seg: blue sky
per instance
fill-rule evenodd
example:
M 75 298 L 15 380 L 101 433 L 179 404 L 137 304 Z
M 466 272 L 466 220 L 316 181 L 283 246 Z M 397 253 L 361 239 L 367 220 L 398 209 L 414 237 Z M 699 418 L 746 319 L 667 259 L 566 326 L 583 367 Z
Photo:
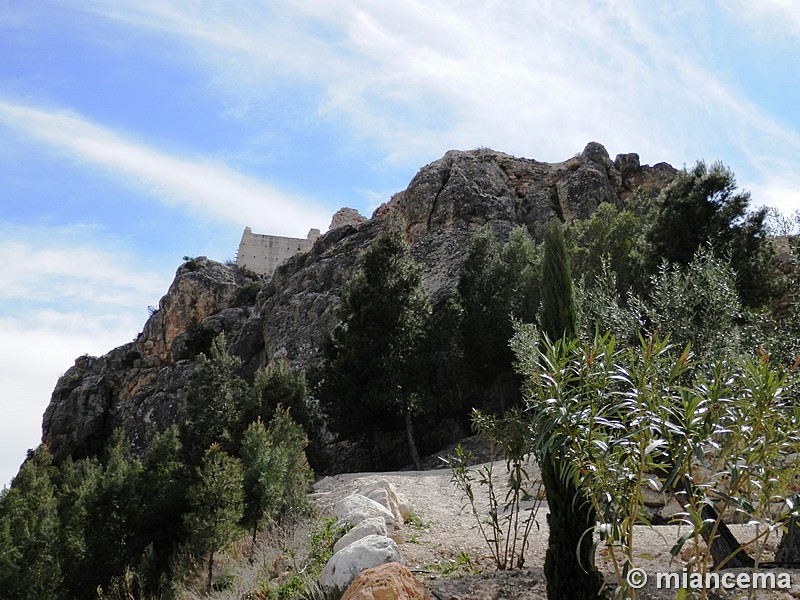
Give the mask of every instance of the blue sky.
M 488 147 L 540 160 L 561 161 L 581 151 L 589 140 L 603 142 L 610 154 L 638 152 L 643 163 L 666 161 L 680 167 L 702 159 L 727 163 L 757 203 L 776 206 L 788 213 L 800 206 L 800 12 L 792 0 L 645 3 L 629 0 L 553 2 L 308 0 L 217 2 L 150 0 L 0 0 L 0 439 L 0 486 L 10 480 L 28 449 L 39 442 L 41 417 L 57 378 L 80 354 L 100 354 L 135 337 L 147 317 L 147 306 L 159 303 L 184 255 L 205 255 L 220 260 L 233 259 L 242 230 L 304 237 L 311 226 L 325 230 L 335 209 L 349 205 L 367 215 L 405 185 L 420 167 L 454 148 Z

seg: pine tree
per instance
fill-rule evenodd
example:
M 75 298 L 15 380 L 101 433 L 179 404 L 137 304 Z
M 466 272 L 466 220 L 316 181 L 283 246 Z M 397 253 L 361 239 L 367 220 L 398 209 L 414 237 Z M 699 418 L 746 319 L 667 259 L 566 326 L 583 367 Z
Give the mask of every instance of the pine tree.
M 281 494 L 280 480 L 275 476 L 276 472 L 283 471 L 284 465 L 278 464 L 279 458 L 273 448 L 272 440 L 263 424 L 260 420 L 251 424 L 245 432 L 240 450 L 240 455 L 244 469 L 243 475 L 244 497 L 245 502 L 243 524 L 252 531 L 252 545 L 254 550 L 258 530 L 266 522 L 272 519 Z
M 307 497 L 309 486 L 314 475 L 307 463 L 304 451 L 307 444 L 307 438 L 302 427 L 291 418 L 289 411 L 278 406 L 267 429 L 260 420 L 251 424 L 245 432 L 240 451 L 244 472 L 245 509 L 243 523 L 251 530 L 254 548 L 258 529 L 266 523 L 299 518 L 309 509 Z
M 281 459 L 282 470 L 276 473 L 280 483 L 280 495 L 276 510 L 277 520 L 297 518 L 303 515 L 308 509 L 308 494 L 309 486 L 313 478 L 313 473 L 308 464 L 305 453 L 305 449 L 308 444 L 308 439 L 302 427 L 292 419 L 289 411 L 279 406 L 268 426 L 268 434 L 275 450 Z
M 141 464 L 132 457 L 128 439 L 120 429 L 115 429 L 106 444 L 93 487 L 93 493 L 86 498 L 89 521 L 85 531 L 85 539 L 88 559 L 93 575 L 92 588 L 99 584 L 105 585 L 114 575 L 121 575 L 126 566 L 130 565 L 134 559 L 129 547 L 130 538 L 137 524 L 134 518 L 136 507 L 134 503 L 136 489 L 141 471 Z
M 567 469 L 560 462 L 558 457 L 549 452 L 540 457 L 542 477 L 549 508 L 548 523 L 550 531 L 544 569 L 547 582 L 548 597 L 552 600 L 565 600 L 598 597 L 602 586 L 602 578 L 594 567 L 592 536 L 590 530 L 595 524 L 595 516 L 573 479 L 567 475 Z M 545 233 L 540 326 L 543 332 L 552 341 L 576 338 L 575 306 L 572 287 L 572 281 L 560 222 L 554 221 L 548 225 Z
M 285 360 L 279 360 L 257 371 L 254 378 L 252 401 L 244 416 L 244 424 L 248 426 L 259 419 L 265 423 L 270 423 L 280 406 L 289 411 L 293 420 L 301 425 L 309 439 L 309 444 L 306 450 L 309 459 L 316 468 L 325 460 L 324 453 L 320 439 L 322 434 L 322 423 L 318 409 L 312 404 L 309 386 L 304 371 L 295 369 Z
M 710 244 L 716 256 L 727 259 L 737 274 L 737 287 L 743 302 L 749 306 L 761 305 L 779 292 L 781 278 L 773 263 L 774 252 L 771 244 L 767 241 L 766 208 L 748 214 L 750 193 L 737 190 L 734 174 L 721 163 L 714 163 L 710 167 L 700 160 L 692 169 L 682 171 L 669 186 L 664 189 L 657 200 L 658 211 L 647 236 L 652 247 L 647 260 L 650 272 L 655 273 L 662 261 L 688 265 L 702 245 Z
M 422 269 L 411 256 L 402 226 L 399 222 L 391 222 L 365 253 L 358 271 L 343 292 L 339 313 L 342 323 L 334 332 L 328 350 L 321 391 L 321 400 L 329 413 L 331 428 L 344 435 L 358 436 L 378 430 L 387 431 L 401 429 L 405 426 L 412 460 L 419 468 L 420 462 L 413 434 L 412 417 L 419 408 L 417 400 L 419 384 L 418 374 L 420 351 L 430 316 L 430 303 L 422 285 Z
M 238 357 L 232 356 L 226 351 L 224 334 L 220 334 L 213 341 L 210 352 L 210 357 L 199 355 L 196 368 L 192 376 L 187 397 L 187 411 L 188 419 L 182 424 L 180 435 L 186 461 L 189 465 L 197 465 L 202 460 L 205 450 L 214 443 L 220 444 L 223 449 L 231 455 L 237 450 L 241 435 L 244 430 L 242 419 L 244 409 L 250 402 L 250 385 L 235 373 L 241 365 L 241 361 Z
M 0 596 L 4 594 L 23 600 L 45 600 L 59 597 L 62 570 L 57 551 L 59 523 L 55 490 L 52 480 L 54 470 L 49 452 L 42 446 L 31 452 L 10 486 L 0 497 Z
M 214 444 L 206 451 L 201 464 L 197 469 L 198 480 L 189 488 L 188 495 L 191 511 L 184 515 L 184 523 L 192 550 L 199 555 L 208 557 L 208 567 L 207 592 L 211 590 L 215 554 L 235 539 L 240 534 L 239 523 L 243 515 L 243 477 L 242 466 L 239 460 L 226 454 L 218 444 Z
M 98 491 L 102 477 L 102 467 L 99 460 L 94 457 L 73 461 L 71 456 L 61 463 L 56 475 L 58 506 L 61 527 L 58 533 L 57 545 L 61 564 L 64 568 L 63 588 L 67 597 L 85 597 L 92 594 L 97 584 L 94 577 L 94 570 L 91 560 L 91 553 L 87 543 L 88 532 L 92 525 L 91 508 Z
M 460 331 L 468 377 L 473 380 L 490 407 L 501 410 L 519 396 L 520 381 L 513 368 L 514 358 L 508 343 L 513 334 L 513 319 L 529 322 L 536 320 L 536 310 L 539 302 L 540 254 L 523 226 L 512 231 L 507 243 L 501 248 L 488 228 L 481 230 L 474 238 L 460 275 L 458 286 L 459 300 L 462 310 Z
M 140 572 L 150 590 L 154 591 L 162 575 L 169 570 L 172 555 L 181 535 L 181 515 L 188 510 L 186 495 L 189 482 L 189 474 L 182 460 L 181 447 L 177 426 L 173 425 L 155 436 L 150 443 L 143 461 L 143 469 L 137 485 L 136 496 L 138 509 L 136 513 L 136 538 L 133 542 L 138 554 L 147 556 L 144 567 Z

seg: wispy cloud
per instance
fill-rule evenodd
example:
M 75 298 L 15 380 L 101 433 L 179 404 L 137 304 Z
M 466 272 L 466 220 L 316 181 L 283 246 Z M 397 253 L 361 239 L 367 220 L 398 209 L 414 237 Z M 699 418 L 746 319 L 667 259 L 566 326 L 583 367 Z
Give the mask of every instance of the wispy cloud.
M 735 17 L 747 22 L 751 26 L 760 27 L 764 33 L 784 36 L 788 34 L 795 36 L 800 36 L 800 15 L 797 4 L 794 0 L 763 0 L 754 3 L 747 0 L 720 0 L 721 4 Z
M 387 163 L 416 166 L 452 147 L 493 146 L 509 152 L 549 160 L 564 159 L 592 139 L 603 142 L 612 152 L 639 151 L 644 161 L 690 162 L 697 158 L 726 159 L 722 152 L 798 153 L 800 142 L 797 134 L 766 114 L 715 74 L 700 45 L 683 26 L 695 5 L 681 1 L 658 7 L 627 1 L 599 5 L 593 1 L 524 3 L 515 5 L 468 1 L 455 4 L 446 1 L 374 3 L 367 0 L 315 0 L 279 2 L 221 10 L 209 16 L 207 3 L 187 2 L 178 10 L 150 0 L 75 0 L 77 5 L 133 27 L 159 31 L 183 42 L 209 71 L 234 112 L 257 122 L 257 111 L 277 88 L 303 84 L 302 93 L 315 94 L 318 119 L 347 124 L 353 137 L 342 144 L 375 145 Z M 767 3 L 776 14 L 789 13 L 790 2 L 772 0 Z M 776 151 L 773 141 L 752 149 L 752 137 L 778 141 L 782 148 Z
M 98 304 L 108 307 L 147 307 L 146 299 L 154 303 L 153 293 L 164 285 L 164 275 L 153 272 L 145 272 L 124 263 L 116 249 L 101 249 L 76 240 L 77 236 L 91 236 L 91 227 L 61 227 L 53 229 L 17 228 L 0 226 L 3 238 L 0 242 L 0 256 L 3 284 L 0 288 L 0 302 L 22 300 L 34 305 L 68 302 L 75 305 L 90 304 L 95 308 Z
M 198 217 L 234 223 L 259 222 L 270 223 L 271 233 L 299 236 L 306 234 L 310 224 L 322 228 L 327 224 L 328 212 L 306 199 L 285 193 L 274 187 L 242 175 L 224 165 L 203 159 L 188 159 L 157 150 L 67 111 L 43 109 L 0 101 L 0 123 L 17 131 L 19 135 L 44 143 L 90 165 L 101 167 L 127 184 L 143 188 L 159 201 L 169 205 L 183 207 Z
M 85 354 L 99 355 L 134 338 L 141 329 L 147 316 L 146 305 L 156 304 L 169 285 L 172 273 L 143 268 L 138 260 L 112 241 L 104 240 L 100 231 L 88 226 L 26 227 L 0 222 L 0 340 L 0 407 L 4 415 L 0 422 L 0 488 L 15 473 L 24 457 L 24 449 L 37 446 L 41 435 L 41 417 L 58 377 L 70 367 L 76 357 Z

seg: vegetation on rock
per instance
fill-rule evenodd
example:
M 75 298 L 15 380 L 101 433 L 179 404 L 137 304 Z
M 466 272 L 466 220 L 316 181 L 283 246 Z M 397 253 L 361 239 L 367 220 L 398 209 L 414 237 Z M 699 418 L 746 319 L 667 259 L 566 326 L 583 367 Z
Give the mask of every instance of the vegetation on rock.
M 613 550 L 621 578 L 631 566 L 636 524 L 645 523 L 643 484 L 676 498 L 690 536 L 675 543 L 695 545 L 689 568 L 708 572 L 739 558 L 758 561 L 763 537 L 743 548 L 724 525 L 730 513 L 760 522 L 771 532 L 796 530 L 798 499 L 786 476 L 796 471 L 800 322 L 798 244 L 788 244 L 782 270 L 776 267 L 765 227 L 792 225 L 748 210 L 749 195 L 737 190 L 730 170 L 701 162 L 684 172 L 640 166 L 632 154 L 611 161 L 601 146 L 593 144 L 569 163 L 552 165 L 516 159 L 493 151 L 453 152 L 426 168 L 370 222 L 324 235 L 312 252 L 286 263 L 267 284 L 206 259 L 186 257 L 173 286 L 138 339 L 100 358 L 82 357 L 59 382 L 45 416 L 45 445 L 31 452 L 10 488 L 0 493 L 0 594 L 16 599 L 94 597 L 99 585 L 110 594 L 173 598 L 184 581 L 202 568 L 206 590 L 226 583 L 213 572 L 222 547 L 245 530 L 251 555 L 260 530 L 276 531 L 306 513 L 310 465 L 324 465 L 324 443 L 367 437 L 369 467 L 393 464 L 373 442 L 396 441 L 418 466 L 415 444 L 432 451 L 451 441 L 477 406 L 476 426 L 495 440 L 509 462 L 511 515 L 530 492 L 521 469 L 530 452 L 541 460 L 557 538 L 546 566 L 553 589 L 597 590 L 600 582 L 590 566 L 595 519 L 601 542 Z M 490 540 L 499 566 L 522 567 L 527 523 L 498 518 Z M 284 598 L 312 588 L 307 579 L 297 579 L 280 588 Z M 781 556 L 799 556 L 798 536 L 785 535 Z M 276 586 L 266 581 L 253 597 L 274 597 Z M 545 234 L 545 223 L 554 217 L 571 221 Z M 766 511 L 774 498 L 782 501 L 781 510 Z

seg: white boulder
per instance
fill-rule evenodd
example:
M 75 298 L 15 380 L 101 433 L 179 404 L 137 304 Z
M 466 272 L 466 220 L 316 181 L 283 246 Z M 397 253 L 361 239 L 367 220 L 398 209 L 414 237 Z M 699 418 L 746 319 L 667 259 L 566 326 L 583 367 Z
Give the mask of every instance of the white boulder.
M 333 555 L 323 569 L 319 580 L 321 585 L 326 589 L 332 589 L 345 590 L 363 570 L 390 562 L 403 563 L 396 543 L 388 537 L 380 535 L 369 535 L 344 547 Z
M 357 493 L 374 500 L 389 510 L 395 517 L 401 523 L 406 521 L 410 514 L 410 508 L 406 499 L 400 494 L 397 491 L 393 484 L 385 480 L 379 480 L 360 489 Z
M 386 524 L 383 517 L 371 517 L 362 521 L 338 540 L 334 546 L 334 553 L 356 541 L 370 535 L 378 535 L 387 536 L 387 531 Z
M 338 520 L 339 524 L 348 523 L 355 526 L 367 518 L 378 517 L 382 517 L 386 524 L 387 528 L 397 529 L 402 524 L 390 510 L 374 500 L 360 494 L 352 494 L 342 499 L 334 506 L 333 514 Z

